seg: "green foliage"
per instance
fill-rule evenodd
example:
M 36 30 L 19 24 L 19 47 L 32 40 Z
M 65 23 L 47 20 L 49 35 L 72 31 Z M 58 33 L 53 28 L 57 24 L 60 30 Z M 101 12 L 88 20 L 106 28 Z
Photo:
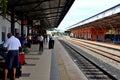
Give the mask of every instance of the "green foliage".
M 7 7 L 7 0 L 2 0 L 1 5 L 1 10 L 3 14 L 4 19 L 6 17 Z

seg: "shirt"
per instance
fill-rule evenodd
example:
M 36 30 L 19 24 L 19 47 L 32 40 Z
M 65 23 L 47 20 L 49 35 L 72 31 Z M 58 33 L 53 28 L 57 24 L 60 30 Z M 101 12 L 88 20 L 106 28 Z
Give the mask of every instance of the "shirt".
M 54 37 L 53 36 L 49 36 L 50 38 L 50 40 L 54 40 Z
M 43 36 L 38 36 L 38 40 L 40 41 L 43 41 Z
M 4 44 L 3 46 L 7 48 L 8 52 L 10 50 L 19 50 L 19 47 L 21 47 L 21 43 L 20 43 L 19 39 L 15 38 L 17 37 L 11 36 Z

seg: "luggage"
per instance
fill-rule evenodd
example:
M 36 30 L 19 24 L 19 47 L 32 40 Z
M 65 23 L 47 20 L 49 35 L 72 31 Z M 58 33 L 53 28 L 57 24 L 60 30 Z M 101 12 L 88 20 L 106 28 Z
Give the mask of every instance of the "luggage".
M 2 50 L 0 50 L 0 56 L 1 56 L 5 59 L 7 56 L 7 54 Z
M 0 80 L 4 77 L 5 58 L 3 58 L 3 60 L 0 61 Z M 21 62 L 19 63 L 19 67 L 16 69 L 16 76 L 18 78 L 21 77 L 22 74 L 22 70 L 21 69 L 23 68 L 21 67 Z M 12 69 L 8 71 L 8 78 L 12 79 L 12 76 L 13 76 L 13 69 Z M 23 55 L 23 54 L 22 54 Z M 6 56 L 7 56 L 7 55 Z M 21 57 L 21 56 L 20 56 Z M 23 58 L 23 57 L 22 58 Z M 22 59 L 23 60 L 23 59 Z M 22 61 L 23 62 L 23 61 Z
M 0 57 L 1 55 L 4 59 L 8 56 L 7 55 L 3 49 L 3 44 L 0 44 Z
M 22 70 L 21 63 L 18 68 L 16 70 L 16 78 L 18 78 L 22 76 L 22 72 L 21 68 Z M 12 79 L 13 74 L 13 70 L 11 69 L 10 71 L 9 69 L 8 78 Z
M 18 68 L 16 70 L 16 77 L 18 78 L 22 76 L 22 70 L 21 63 Z
M 25 63 L 25 56 L 24 52 L 21 52 L 19 56 L 21 65 L 24 65 Z

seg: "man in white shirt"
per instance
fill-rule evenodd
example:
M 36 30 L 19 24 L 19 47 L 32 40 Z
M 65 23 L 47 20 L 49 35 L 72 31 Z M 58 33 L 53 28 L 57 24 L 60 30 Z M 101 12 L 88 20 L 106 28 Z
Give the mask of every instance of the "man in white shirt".
M 43 51 L 43 36 L 41 35 L 39 36 L 37 37 L 39 38 L 37 38 L 39 42 L 39 51 Z
M 11 80 L 15 80 L 16 78 L 15 74 L 16 76 L 16 68 L 18 68 L 20 64 L 18 63 L 20 62 L 19 59 L 19 49 L 21 46 L 19 39 L 18 39 L 15 37 L 10 33 L 7 34 L 8 40 L 4 43 L 3 47 L 4 45 L 4 49 L 8 51 L 8 52 L 5 64 L 5 73 L 4 80 L 7 80 L 8 72 L 9 70 L 13 69 L 13 78 L 12 76 L 13 79 Z

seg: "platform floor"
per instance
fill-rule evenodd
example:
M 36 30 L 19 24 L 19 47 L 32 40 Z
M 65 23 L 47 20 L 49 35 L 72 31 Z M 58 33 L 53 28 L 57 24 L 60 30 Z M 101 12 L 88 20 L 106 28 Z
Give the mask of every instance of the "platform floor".
M 43 53 L 40 53 L 38 50 L 38 48 L 40 46 L 37 45 L 32 45 L 31 49 L 29 53 L 25 55 L 25 60 L 27 64 L 23 65 L 22 66 L 22 77 L 21 77 L 18 79 L 16 80 L 49 80 L 50 79 L 50 75 L 49 77 L 50 74 L 50 70 L 51 60 L 51 50 L 47 49 L 45 45 L 45 48 Z
M 85 76 L 83 74 L 75 64 L 68 54 L 56 38 L 55 43 L 54 49 L 48 49 L 48 48 L 47 44 L 44 45 L 44 49 L 43 53 L 39 52 L 38 49 L 38 45 L 32 45 L 32 46 L 29 53 L 25 55 L 25 60 L 27 64 L 23 65 L 22 66 L 22 75 L 19 79 L 18 77 L 17 80 L 87 80 Z
M 80 39 L 74 38 L 72 39 L 77 39 L 77 40 L 86 42 L 98 45 L 106 47 L 111 48 L 118 50 L 120 50 L 120 45 L 118 44 L 111 43 L 101 42 L 88 40 Z M 66 37 L 64 38 L 70 39 L 70 37 Z

